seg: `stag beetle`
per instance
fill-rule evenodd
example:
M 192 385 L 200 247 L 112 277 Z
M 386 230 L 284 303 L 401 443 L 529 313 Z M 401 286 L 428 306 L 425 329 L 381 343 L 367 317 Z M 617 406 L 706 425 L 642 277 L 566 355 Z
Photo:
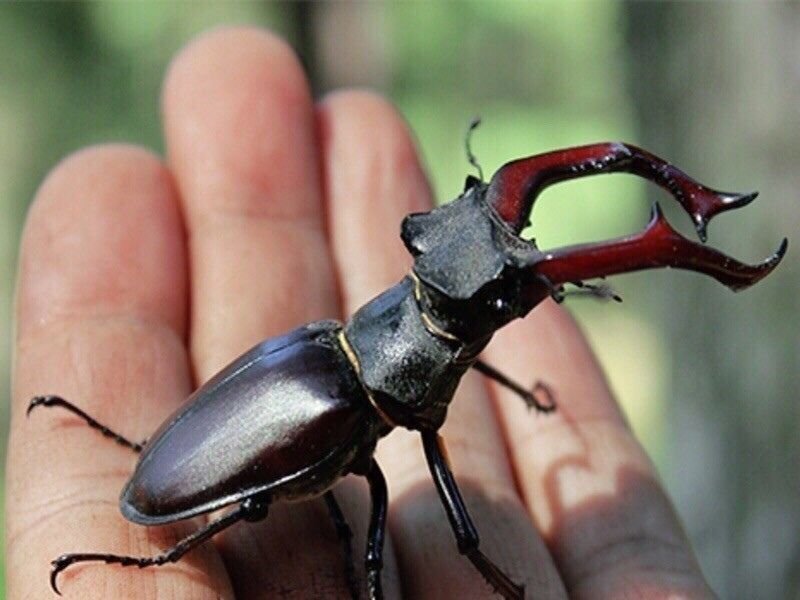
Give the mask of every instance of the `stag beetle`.
M 564 284 L 573 283 L 603 296 L 603 289 L 583 284 L 584 280 L 644 269 L 671 267 L 703 272 L 736 291 L 754 284 L 775 269 L 786 251 L 787 240 L 764 262 L 752 267 L 683 237 L 668 224 L 656 203 L 649 225 L 639 234 L 608 241 L 543 251 L 520 235 L 538 194 L 550 184 L 599 173 L 628 172 L 652 181 L 669 192 L 692 218 L 700 239 L 705 242 L 707 224 L 715 214 L 749 204 L 757 195 L 725 193 L 705 187 L 662 159 L 627 143 L 599 143 L 518 159 L 503 165 L 486 184 L 482 178 L 468 177 L 464 192 L 455 201 L 427 212 L 408 215 L 402 223 L 401 237 L 413 259 L 413 270 L 397 284 L 367 303 L 345 323 L 329 320 L 312 323 L 256 345 L 191 395 L 145 445 L 130 442 L 59 396 L 36 396 L 28 407 L 59 406 L 74 413 L 103 434 L 141 454 L 132 476 L 120 494 L 120 509 L 126 519 L 145 526 L 175 522 L 235 504 L 236 508 L 154 557 L 134 557 L 95 553 L 65 554 L 52 561 L 51 586 L 58 594 L 57 575 L 71 565 L 92 560 L 142 568 L 172 562 L 234 523 L 264 519 L 272 502 L 323 496 L 339 530 L 348 528 L 330 488 L 349 472 L 367 477 L 372 503 L 365 560 L 369 598 L 381 598 L 382 553 L 387 511 L 387 485 L 373 454 L 377 440 L 399 426 L 419 432 L 430 470 L 459 548 L 492 587 L 507 599 L 523 599 L 525 591 L 479 550 L 479 538 L 449 466 L 439 431 L 460 378 L 472 367 L 513 390 L 531 407 L 545 413 L 555 408 L 551 394 L 542 383 L 529 391 L 478 358 L 496 330 L 524 316 L 547 297 L 563 298 Z M 353 597 L 359 593 L 352 575 L 348 581 Z

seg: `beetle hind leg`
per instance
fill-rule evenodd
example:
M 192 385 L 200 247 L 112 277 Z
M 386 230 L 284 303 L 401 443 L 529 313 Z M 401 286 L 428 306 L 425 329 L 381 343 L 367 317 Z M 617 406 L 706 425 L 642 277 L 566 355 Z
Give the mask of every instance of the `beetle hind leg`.
M 192 549 L 208 540 L 218 533 L 241 520 L 256 520 L 266 517 L 268 504 L 257 499 L 247 499 L 235 510 L 182 539 L 174 546 L 163 553 L 152 557 L 137 557 L 121 555 L 97 553 L 74 553 L 61 555 L 51 562 L 52 568 L 50 576 L 50 582 L 52 589 L 61 596 L 57 580 L 60 573 L 74 564 L 85 562 L 103 562 L 107 564 L 117 564 L 124 567 L 134 566 L 140 568 L 163 565 L 176 562 Z
M 104 425 L 100 423 L 81 409 L 70 402 L 58 396 L 48 395 L 50 396 L 38 396 L 33 398 L 30 402 L 25 415 L 29 415 L 37 406 L 52 407 L 58 406 L 72 413 L 80 418 L 90 427 L 98 431 L 104 436 L 113 440 L 120 445 L 128 448 L 137 453 L 141 452 L 146 442 L 139 443 L 133 442 Z
M 352 543 L 353 534 L 335 497 L 332 491 L 328 490 L 324 495 L 325 502 L 344 552 L 345 566 L 345 575 L 348 588 L 353 599 L 358 600 L 359 596 L 358 589 L 358 584 L 355 572 Z

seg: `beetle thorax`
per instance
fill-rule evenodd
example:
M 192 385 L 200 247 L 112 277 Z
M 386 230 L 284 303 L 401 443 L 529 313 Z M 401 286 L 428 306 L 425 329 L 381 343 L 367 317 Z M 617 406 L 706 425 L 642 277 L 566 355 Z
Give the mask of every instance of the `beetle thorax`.
M 541 258 L 542 254 L 533 243 L 522 239 L 507 227 L 484 201 L 485 186 L 478 183 L 453 202 L 428 212 L 410 215 L 403 221 L 402 238 L 414 258 L 414 273 L 419 281 L 418 295 L 423 313 L 427 314 L 435 324 L 467 344 L 479 342 L 513 319 L 523 316 L 550 293 L 545 282 L 533 280 L 527 267 Z

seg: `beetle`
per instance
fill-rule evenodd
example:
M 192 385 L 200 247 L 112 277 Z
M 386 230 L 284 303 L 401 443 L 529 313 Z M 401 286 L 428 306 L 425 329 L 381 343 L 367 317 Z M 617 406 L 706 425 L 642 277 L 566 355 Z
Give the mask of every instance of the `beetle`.
M 126 519 L 145 526 L 166 524 L 236 505 L 233 510 L 182 540 L 158 557 L 135 557 L 96 553 L 65 554 L 52 561 L 51 586 L 58 594 L 57 576 L 72 564 L 94 561 L 146 568 L 172 562 L 236 522 L 265 519 L 273 502 L 303 500 L 322 495 L 346 547 L 350 593 L 358 597 L 348 540 L 349 530 L 330 488 L 350 472 L 367 478 L 372 503 L 365 558 L 368 596 L 381 599 L 382 554 L 387 511 L 387 490 L 384 477 L 373 455 L 377 440 L 401 426 L 420 433 L 426 459 L 460 551 L 499 594 L 508 599 L 524 598 L 524 588 L 513 581 L 480 550 L 479 537 L 455 482 L 439 433 L 460 378 L 472 367 L 514 391 L 531 408 L 544 413 L 554 410 L 553 393 L 540 382 L 530 391 L 478 358 L 497 329 L 526 314 L 548 297 L 563 300 L 566 283 L 584 288 L 575 290 L 608 297 L 604 287 L 585 284 L 585 280 L 639 270 L 671 266 L 707 274 L 735 291 L 749 287 L 770 273 L 785 255 L 787 240 L 764 262 L 750 266 L 684 237 L 670 226 L 656 203 L 648 226 L 640 233 L 612 240 L 544 251 L 521 236 L 539 192 L 553 183 L 594 174 L 626 172 L 648 179 L 668 191 L 691 217 L 701 242 L 705 242 L 708 222 L 719 213 L 746 205 L 758 195 L 720 192 L 704 186 L 661 158 L 628 143 L 600 143 L 565 149 L 511 161 L 500 168 L 488 182 L 469 175 L 463 192 L 454 201 L 425 213 L 408 214 L 401 226 L 401 238 L 413 258 L 413 268 L 401 281 L 364 305 L 344 323 L 332 320 L 314 322 L 256 345 L 192 394 L 145 444 L 134 443 L 93 419 L 74 404 L 58 396 L 38 396 L 29 403 L 28 414 L 38 406 L 57 406 L 69 410 L 106 436 L 141 454 L 134 471 L 120 495 L 120 510 Z M 467 144 L 468 160 L 477 164 Z

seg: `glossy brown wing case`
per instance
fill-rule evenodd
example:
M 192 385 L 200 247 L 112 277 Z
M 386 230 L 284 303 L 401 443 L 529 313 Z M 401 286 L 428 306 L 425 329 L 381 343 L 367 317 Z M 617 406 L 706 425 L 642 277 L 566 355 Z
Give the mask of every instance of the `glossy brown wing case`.
M 263 342 L 245 353 L 192 395 L 182 409 L 169 418 L 144 449 L 133 475 L 119 498 L 123 515 L 132 521 L 148 525 L 169 522 L 204 513 L 268 490 L 275 497 L 310 495 L 341 475 L 355 457 L 351 440 L 370 436 L 371 410 L 360 383 L 334 337 L 342 325 L 332 320 L 301 327 L 281 337 Z

